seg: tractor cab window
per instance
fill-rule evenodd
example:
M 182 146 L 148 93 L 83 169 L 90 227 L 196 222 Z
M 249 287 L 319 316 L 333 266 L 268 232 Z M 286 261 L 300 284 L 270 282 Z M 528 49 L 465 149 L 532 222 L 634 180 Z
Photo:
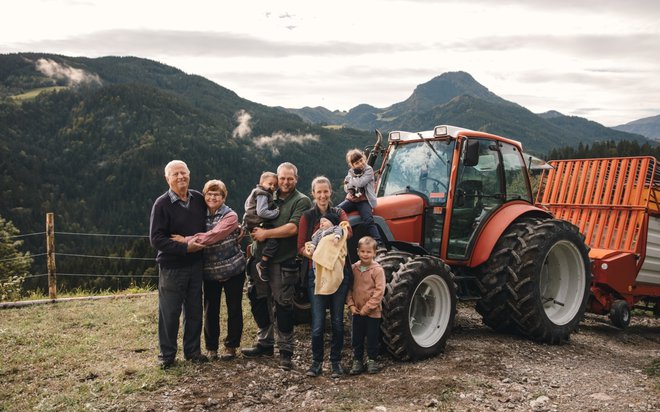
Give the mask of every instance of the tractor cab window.
M 502 160 L 498 144 L 492 140 L 480 139 L 470 139 L 473 143 L 478 141 L 479 147 L 478 163 L 466 166 L 462 159 L 459 165 L 451 219 L 451 226 L 447 252 L 448 258 L 459 259 L 465 259 L 468 254 L 468 248 L 474 240 L 479 225 L 504 201 L 502 173 Z
M 529 185 L 524 158 L 518 148 L 512 145 L 503 142 L 500 147 L 503 159 L 504 171 L 506 178 L 506 200 L 524 200 L 532 203 L 532 198 L 531 191 Z
M 380 182 L 378 196 L 385 196 L 408 191 L 420 192 L 427 196 L 434 204 L 439 205 L 446 203 L 449 179 L 454 145 L 454 141 L 423 139 L 425 140 L 404 144 L 400 144 L 392 148 Z

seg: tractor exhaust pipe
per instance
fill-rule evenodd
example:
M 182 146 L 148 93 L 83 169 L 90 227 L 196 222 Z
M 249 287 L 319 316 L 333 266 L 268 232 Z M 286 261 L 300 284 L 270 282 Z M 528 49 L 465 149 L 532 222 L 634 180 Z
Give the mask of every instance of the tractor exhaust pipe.
M 373 167 L 376 162 L 378 155 L 378 153 L 381 149 L 382 136 L 381 132 L 377 129 L 375 129 L 376 137 L 376 142 L 373 147 L 369 152 L 369 154 L 367 160 L 367 164 L 372 167 Z

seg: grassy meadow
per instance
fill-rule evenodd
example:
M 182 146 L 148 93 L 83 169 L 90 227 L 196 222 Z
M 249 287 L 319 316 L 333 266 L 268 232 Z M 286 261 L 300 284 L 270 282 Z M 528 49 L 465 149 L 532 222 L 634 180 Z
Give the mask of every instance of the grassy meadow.
M 166 372 L 160 370 L 157 363 L 157 294 L 142 297 L 73 301 L 0 310 L 0 411 L 105 410 L 131 410 L 137 399 L 142 399 L 154 390 L 173 385 L 184 375 L 194 375 L 198 366 L 179 361 L 178 366 Z M 254 335 L 255 327 L 246 301 L 244 305 L 245 316 L 244 345 L 249 345 Z M 178 359 L 183 358 L 180 349 Z

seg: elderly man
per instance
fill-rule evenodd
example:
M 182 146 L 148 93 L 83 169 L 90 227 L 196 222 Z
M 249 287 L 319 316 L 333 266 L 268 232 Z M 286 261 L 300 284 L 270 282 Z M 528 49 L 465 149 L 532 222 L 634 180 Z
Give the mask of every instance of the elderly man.
M 259 329 L 255 346 L 241 351 L 245 356 L 252 357 L 274 354 L 273 347 L 276 339 L 280 357 L 280 367 L 285 370 L 293 369 L 292 357 L 294 349 L 293 331 L 294 327 L 294 314 L 293 301 L 295 285 L 299 278 L 299 266 L 297 260 L 297 237 L 298 225 L 303 212 L 311 208 L 311 202 L 309 198 L 297 190 L 298 175 L 296 166 L 285 161 L 277 168 L 278 182 L 278 189 L 275 194 L 274 200 L 280 211 L 279 216 L 272 222 L 274 227 L 270 229 L 256 228 L 251 233 L 253 240 L 252 249 L 255 261 L 260 262 L 264 240 L 272 238 L 280 239 L 277 252 L 269 262 L 270 279 L 266 282 L 254 275 L 254 264 L 250 266 L 252 275 L 248 292 L 252 312 Z M 273 326 L 273 316 L 275 321 Z
M 205 231 L 206 204 L 201 193 L 189 189 L 190 177 L 189 169 L 183 161 L 173 160 L 165 166 L 165 178 L 170 188 L 153 203 L 150 219 L 150 241 L 152 246 L 158 250 L 157 259 L 159 270 L 159 310 L 158 333 L 160 354 L 159 358 L 162 369 L 167 369 L 174 365 L 177 349 L 177 338 L 181 313 L 183 307 L 183 350 L 185 359 L 195 362 L 205 362 L 209 359 L 200 352 L 200 340 L 202 325 L 202 245 L 192 242 L 187 244 L 174 241 L 171 237 L 175 234 L 186 236 Z

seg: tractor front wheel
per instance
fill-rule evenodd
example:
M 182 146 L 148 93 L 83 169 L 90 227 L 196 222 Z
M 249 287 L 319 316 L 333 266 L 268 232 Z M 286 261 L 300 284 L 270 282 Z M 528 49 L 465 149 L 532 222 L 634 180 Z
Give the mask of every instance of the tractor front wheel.
M 552 344 L 557 344 L 566 341 L 583 317 L 589 296 L 591 276 L 588 249 L 577 227 L 566 221 L 553 219 L 526 220 L 525 224 L 529 226 L 522 236 L 523 240 L 517 253 L 521 260 L 516 277 L 510 278 L 509 289 L 511 294 L 510 303 L 512 319 L 521 333 L 534 340 Z
M 429 256 L 417 256 L 401 263 L 399 270 L 394 273 L 392 281 L 388 283 L 383 303 L 383 319 L 381 327 L 385 344 L 388 350 L 397 360 L 417 360 L 437 355 L 443 350 L 452 328 L 456 312 L 456 287 L 453 275 L 446 264 L 439 259 Z

